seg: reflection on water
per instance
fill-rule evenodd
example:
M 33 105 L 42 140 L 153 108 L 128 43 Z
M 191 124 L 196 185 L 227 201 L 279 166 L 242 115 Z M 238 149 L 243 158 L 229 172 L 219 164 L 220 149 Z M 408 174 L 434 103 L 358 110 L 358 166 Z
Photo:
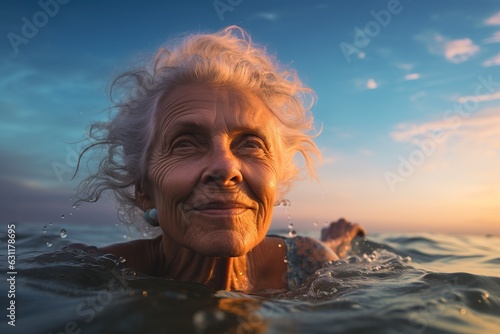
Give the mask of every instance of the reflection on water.
M 433 235 L 375 235 L 357 242 L 349 258 L 326 264 L 295 291 L 266 291 L 259 295 L 222 291 L 213 291 L 205 286 L 146 276 L 127 268 L 125 259 L 118 259 L 110 255 L 93 257 L 80 250 L 61 250 L 62 246 L 76 241 L 99 246 L 122 239 L 120 231 L 102 229 L 103 233 L 95 233 L 96 227 L 64 227 L 17 224 L 18 273 L 16 302 L 17 310 L 16 332 L 23 333 L 480 333 L 495 333 L 500 331 L 500 238 Z M 2 271 L 6 272 L 5 261 L 2 257 Z M 7 333 L 4 321 L 0 332 Z M 1 237 L 6 241 L 4 228 Z

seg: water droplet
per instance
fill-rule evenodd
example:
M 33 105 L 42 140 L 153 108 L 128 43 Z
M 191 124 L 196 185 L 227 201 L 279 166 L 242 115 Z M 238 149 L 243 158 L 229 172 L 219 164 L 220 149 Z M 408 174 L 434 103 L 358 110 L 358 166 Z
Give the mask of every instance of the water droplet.
M 64 228 L 62 229 L 61 229 L 60 233 L 60 237 L 62 238 L 66 238 L 67 236 L 67 232 Z
M 196 312 L 193 316 L 193 323 L 198 332 L 208 332 L 205 330 L 215 328 L 221 324 L 226 318 L 225 313 L 220 310 L 216 309 L 217 310 L 203 310 Z
M 71 212 L 68 214 L 71 216 L 74 214 Z
M 122 264 L 126 262 L 126 259 L 124 257 L 120 257 L 118 260 L 118 262 Z
M 142 290 L 142 296 L 144 297 L 148 297 L 148 291 L 144 290 L 143 292 Z
M 243 271 L 242 273 L 240 270 L 239 275 L 243 275 Z
M 65 215 L 63 214 L 62 213 L 61 219 L 65 219 Z
M 52 222 L 49 222 L 49 226 L 52 226 Z
M 466 309 L 462 308 L 460 311 L 461 314 L 464 315 L 467 313 Z
M 44 225 L 42 229 L 42 233 L 46 234 L 47 232 L 47 225 Z
M 291 205 L 291 204 L 290 200 L 286 199 L 282 199 L 284 200 L 280 200 L 276 202 L 275 201 L 275 206 L 282 206 L 287 207 Z
M 47 240 L 46 245 L 49 247 L 53 246 L 52 245 L 52 243 L 48 241 Z
M 281 248 L 283 246 L 280 244 L 278 244 L 278 247 Z
M 291 237 L 295 237 L 297 233 L 296 232 L 294 229 L 294 227 L 293 223 L 290 222 L 288 226 L 289 230 L 288 236 Z
M 284 263 L 288 263 L 288 260 L 286 256 L 284 258 Z
M 135 276 L 137 275 L 136 271 L 132 268 L 126 268 L 126 269 L 122 271 L 123 275 L 128 276 Z

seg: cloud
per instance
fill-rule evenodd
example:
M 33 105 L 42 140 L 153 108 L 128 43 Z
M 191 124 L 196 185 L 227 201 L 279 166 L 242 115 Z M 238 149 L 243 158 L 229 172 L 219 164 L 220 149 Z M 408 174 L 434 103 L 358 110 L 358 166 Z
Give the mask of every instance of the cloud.
M 369 79 L 366 84 L 366 87 L 369 89 L 374 89 L 378 88 L 378 85 L 374 79 Z
M 483 66 L 488 67 L 492 66 L 496 66 L 500 65 L 500 53 L 497 54 L 497 55 L 491 58 L 490 58 L 483 62 Z
M 471 57 L 476 54 L 479 50 L 479 46 L 475 45 L 471 39 L 465 38 L 466 39 L 453 40 L 445 43 L 444 48 L 445 46 L 445 56 L 450 62 L 455 63 L 461 63 L 467 61 Z
M 443 56 L 449 61 L 456 64 L 464 62 L 480 51 L 480 47 L 474 43 L 471 39 L 467 38 L 452 40 L 450 40 L 439 34 L 435 33 L 427 33 L 416 36 L 416 39 L 426 44 L 430 53 Z
M 500 99 L 500 92 L 494 92 L 496 93 L 480 95 L 469 96 L 465 96 L 459 97 L 457 101 L 460 103 L 466 103 L 467 101 L 486 102 L 492 101 Z
M 408 81 L 412 80 L 416 80 L 420 78 L 420 74 L 416 73 L 413 73 L 405 75 L 404 79 Z
M 382 197 L 399 210 L 394 210 L 392 216 L 411 217 L 420 226 L 429 222 L 426 217 L 447 226 L 450 231 L 458 225 L 468 226 L 471 232 L 476 231 L 480 225 L 484 231 L 498 230 L 498 219 L 500 212 L 500 181 L 498 171 L 500 163 L 500 106 L 479 111 L 467 117 L 459 117 L 457 113 L 451 118 L 425 122 L 411 122 L 398 125 L 397 129 L 391 132 L 392 139 L 400 143 L 411 143 L 415 147 L 408 149 L 407 145 L 401 147 L 404 151 L 398 156 L 399 166 L 394 164 L 390 171 L 399 174 L 404 179 L 398 184 L 392 200 Z M 405 201 L 400 205 L 394 205 L 394 201 Z M 401 166 L 401 161 L 405 161 L 405 170 Z M 419 213 L 425 211 L 425 216 Z M 427 228 L 433 228 L 431 223 Z
M 259 12 L 261 13 L 254 14 L 252 17 L 252 19 L 262 19 L 270 21 L 275 21 L 278 19 L 278 15 L 274 13 L 270 12 Z
M 484 40 L 483 39 L 483 43 L 487 44 L 496 43 L 500 43 L 500 31 L 497 31 L 490 37 Z
M 361 78 L 356 78 L 352 80 L 354 85 L 358 90 L 362 91 L 366 91 L 367 89 L 371 90 L 376 89 L 381 86 L 380 85 L 380 81 L 377 81 L 373 78 L 359 77 Z
M 497 12 L 497 13 L 485 20 L 485 24 L 488 25 L 500 25 L 500 12 Z
M 460 142 L 471 142 L 480 143 L 477 147 L 481 149 L 490 148 L 500 149 L 500 107 L 483 110 L 468 117 L 461 117 L 457 114 L 453 116 L 440 120 L 421 123 L 398 124 L 397 129 L 390 133 L 391 138 L 398 142 L 410 142 L 417 145 L 429 139 L 444 143 L 455 137 Z

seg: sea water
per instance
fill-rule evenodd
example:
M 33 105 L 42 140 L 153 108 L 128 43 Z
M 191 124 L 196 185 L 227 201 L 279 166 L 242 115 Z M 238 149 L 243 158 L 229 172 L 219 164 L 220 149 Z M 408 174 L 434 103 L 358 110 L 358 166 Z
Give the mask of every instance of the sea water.
M 109 255 L 94 257 L 82 251 L 61 250 L 63 246 L 77 242 L 98 246 L 124 241 L 123 232 L 116 226 L 35 224 L 16 223 L 15 228 L 15 298 L 5 298 L 11 284 L 3 278 L 1 288 L 2 302 L 1 333 L 264 333 L 500 333 L 500 237 L 426 234 L 375 234 L 355 241 L 350 255 L 342 260 L 326 264 L 313 275 L 297 291 L 277 291 L 263 295 L 258 295 L 212 290 L 202 285 L 178 282 L 162 278 L 146 276 L 126 267 L 126 260 Z M 2 248 L 0 269 L 4 277 L 9 271 L 7 257 L 7 224 L 2 224 L 0 235 Z M 8 325 L 9 303 L 15 300 L 15 326 Z M 319 235 L 319 231 L 296 231 L 300 234 Z

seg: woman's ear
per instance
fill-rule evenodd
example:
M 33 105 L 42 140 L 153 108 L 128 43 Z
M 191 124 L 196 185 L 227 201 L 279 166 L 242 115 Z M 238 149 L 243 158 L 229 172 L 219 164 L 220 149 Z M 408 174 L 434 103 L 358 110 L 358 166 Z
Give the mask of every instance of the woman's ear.
M 154 199 L 153 195 L 152 188 L 147 180 L 143 179 L 137 182 L 135 186 L 135 199 L 138 206 L 140 208 L 144 211 L 151 208 L 155 207 Z

